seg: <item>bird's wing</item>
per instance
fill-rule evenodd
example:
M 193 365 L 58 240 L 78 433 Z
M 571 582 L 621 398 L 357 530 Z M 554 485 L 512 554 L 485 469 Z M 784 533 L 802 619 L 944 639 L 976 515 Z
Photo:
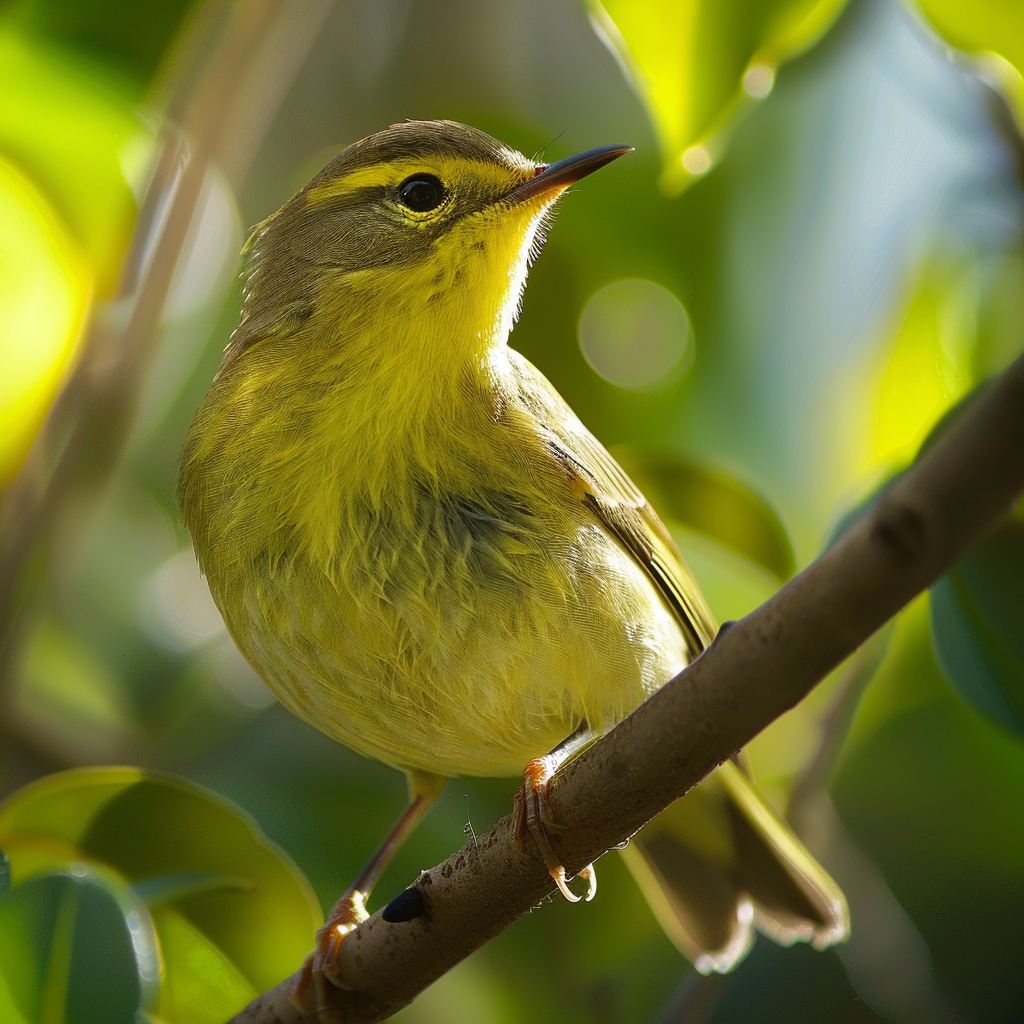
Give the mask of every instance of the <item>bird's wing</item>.
M 674 612 L 685 635 L 690 661 L 710 644 L 717 630 L 714 618 L 668 531 L 642 493 L 601 443 L 584 426 L 568 405 L 542 374 L 518 353 L 510 352 L 520 383 L 520 400 L 535 417 L 552 454 L 579 490 L 581 499 L 645 572 Z
M 822 949 L 845 938 L 849 930 L 847 904 L 840 889 L 772 810 L 738 762 L 729 761 L 635 835 L 626 859 L 669 936 L 703 973 L 732 970 L 753 942 L 753 924 L 783 946 L 805 940 Z M 710 644 L 715 634 L 715 621 L 669 534 L 640 491 L 597 439 L 590 434 L 544 377 L 521 356 L 513 360 L 521 379 L 520 398 L 541 426 L 542 436 L 595 515 L 641 566 L 675 612 L 693 657 Z

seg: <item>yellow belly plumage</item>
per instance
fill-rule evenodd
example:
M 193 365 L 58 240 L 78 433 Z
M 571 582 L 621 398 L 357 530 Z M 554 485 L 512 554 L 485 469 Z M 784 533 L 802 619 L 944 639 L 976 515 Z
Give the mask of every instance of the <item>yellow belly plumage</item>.
M 511 352 L 486 377 L 500 398 L 475 409 L 451 410 L 425 427 L 444 448 L 455 471 L 417 464 L 393 465 L 374 491 L 366 487 L 360 460 L 373 457 L 372 432 L 360 442 L 340 424 L 323 452 L 310 451 L 323 429 L 299 433 L 280 423 L 281 396 L 273 387 L 247 397 L 236 381 L 225 382 L 218 403 L 234 410 L 232 436 L 195 449 L 207 497 L 222 506 L 206 519 L 229 524 L 201 547 L 214 596 L 240 649 L 288 709 L 356 751 L 396 766 L 443 775 L 515 775 L 586 722 L 599 733 L 618 721 L 687 662 L 686 646 L 679 625 L 645 573 L 580 501 L 529 411 L 516 403 L 521 373 L 540 374 Z M 339 420 L 336 399 L 307 380 L 311 394 L 300 398 L 310 417 Z M 442 439 L 439 431 L 466 422 Z

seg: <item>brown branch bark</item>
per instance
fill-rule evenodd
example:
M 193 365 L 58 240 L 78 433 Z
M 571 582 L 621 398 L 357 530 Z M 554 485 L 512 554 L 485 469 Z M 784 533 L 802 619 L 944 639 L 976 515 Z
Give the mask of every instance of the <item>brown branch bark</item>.
M 967 548 L 1006 515 L 1024 484 L 1024 359 L 1020 358 L 985 390 L 959 420 L 816 561 L 759 608 L 724 632 L 706 653 L 556 776 L 550 793 L 555 814 L 568 827 L 552 840 L 567 869 L 577 870 L 629 836 L 800 699 L 915 596 L 931 584 Z M 508 816 L 474 843 L 417 879 L 428 913 L 412 922 L 388 924 L 377 913 L 347 937 L 342 948 L 341 974 L 348 988 L 337 990 L 333 1009 L 343 1023 L 382 1021 L 412 1000 L 420 991 L 539 902 L 554 887 L 541 861 L 515 851 Z M 233 1019 L 233 1024 L 306 1024 L 312 1020 L 289 1005 L 290 978 L 257 999 Z

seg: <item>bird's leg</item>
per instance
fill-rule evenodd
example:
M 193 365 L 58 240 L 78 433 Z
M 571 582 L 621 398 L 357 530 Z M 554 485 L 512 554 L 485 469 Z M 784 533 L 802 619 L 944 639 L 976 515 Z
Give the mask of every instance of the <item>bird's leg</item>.
M 338 955 L 345 937 L 368 917 L 365 905 L 375 884 L 394 855 L 441 793 L 445 780 L 440 777 L 418 772 L 407 772 L 411 803 L 357 877 L 335 905 L 323 927 L 316 933 L 316 947 L 306 958 L 299 978 L 290 995 L 291 1002 L 299 1009 L 308 1012 L 311 992 L 315 999 L 315 1007 L 321 1021 L 331 1021 L 331 988 L 344 987 L 338 975 Z
M 575 895 L 568 887 L 565 870 L 552 850 L 549 833 L 563 829 L 554 819 L 548 796 L 549 782 L 559 768 L 597 738 L 584 721 L 580 728 L 548 754 L 532 760 L 526 765 L 521 786 L 515 797 L 515 843 L 519 849 L 526 849 L 527 836 L 531 837 L 560 892 L 569 902 L 577 902 L 584 897 Z M 588 882 L 587 901 L 593 900 L 597 890 L 596 873 L 592 863 L 581 870 L 577 875 Z

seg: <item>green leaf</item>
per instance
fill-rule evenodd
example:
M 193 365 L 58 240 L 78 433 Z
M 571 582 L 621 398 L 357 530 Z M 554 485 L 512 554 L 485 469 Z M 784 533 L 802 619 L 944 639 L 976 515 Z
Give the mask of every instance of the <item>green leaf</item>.
M 103 880 L 86 872 L 79 875 L 67 873 L 51 873 L 35 877 L 0 898 L 0 1009 L 6 998 L 19 1016 L 13 1017 L 34 1024 L 121 1024 L 132 1024 L 141 1002 L 146 1003 L 130 926 L 115 895 Z M 149 965 L 154 980 L 160 976 L 157 958 Z
M 92 298 L 109 298 L 114 292 L 137 208 L 125 172 L 140 186 L 149 156 L 150 136 L 125 95 L 109 85 L 104 78 L 6 22 L 0 23 L 0 342 L 0 361 L 6 369 L 0 383 L 0 487 L 16 470 L 74 360 Z
M 215 1024 L 238 1010 L 256 993 L 271 987 L 299 968 L 322 918 L 314 896 L 298 870 L 239 809 L 197 787 L 130 768 L 100 768 L 58 773 L 25 787 L 0 806 L 0 845 L 9 853 L 15 885 L 54 869 L 106 872 L 121 883 L 153 921 L 164 967 L 157 1015 L 168 1024 Z
M 812 46 L 832 24 L 845 5 L 845 0 L 603 0 L 586 0 L 594 28 L 616 54 L 646 101 L 662 143 L 665 165 L 662 185 L 670 192 L 678 191 L 709 169 L 722 152 L 729 124 L 741 110 L 770 93 L 778 64 Z
M 161 994 L 160 1020 L 176 1024 L 220 1024 L 235 1014 L 261 991 L 215 943 L 183 913 L 170 906 L 163 906 L 153 911 L 168 969 Z M 262 935 L 264 941 L 272 941 L 272 931 Z M 307 939 L 307 946 L 312 944 L 311 934 Z
M 934 585 L 931 592 L 932 635 L 939 663 L 960 694 L 982 713 L 1024 737 L 1024 524 L 1011 519 L 993 535 L 964 555 L 953 569 Z
M 1024 6 L 1016 0 L 971 0 L 970 4 L 959 0 L 916 0 L 917 7 L 933 30 L 952 46 L 980 59 L 1013 106 L 1019 120 L 1024 123 L 1024 13 Z
M 33 33 L 56 39 L 69 48 L 94 54 L 108 66 L 112 65 L 144 81 L 153 74 L 189 6 L 188 0 L 162 0 L 158 3 L 141 5 L 130 0 L 32 0 L 31 4 L 23 4 L 17 12 Z
M 795 568 L 795 556 L 787 533 L 780 519 L 766 502 L 737 481 L 721 473 L 674 455 L 651 455 L 618 446 L 613 453 L 661 516 L 705 535 L 758 565 L 779 580 L 789 579 Z
M 194 896 L 207 893 L 228 891 L 243 892 L 254 892 L 252 884 L 238 877 L 204 872 L 183 872 L 181 873 L 161 876 L 139 882 L 133 887 L 136 893 L 143 899 L 150 910 Z

